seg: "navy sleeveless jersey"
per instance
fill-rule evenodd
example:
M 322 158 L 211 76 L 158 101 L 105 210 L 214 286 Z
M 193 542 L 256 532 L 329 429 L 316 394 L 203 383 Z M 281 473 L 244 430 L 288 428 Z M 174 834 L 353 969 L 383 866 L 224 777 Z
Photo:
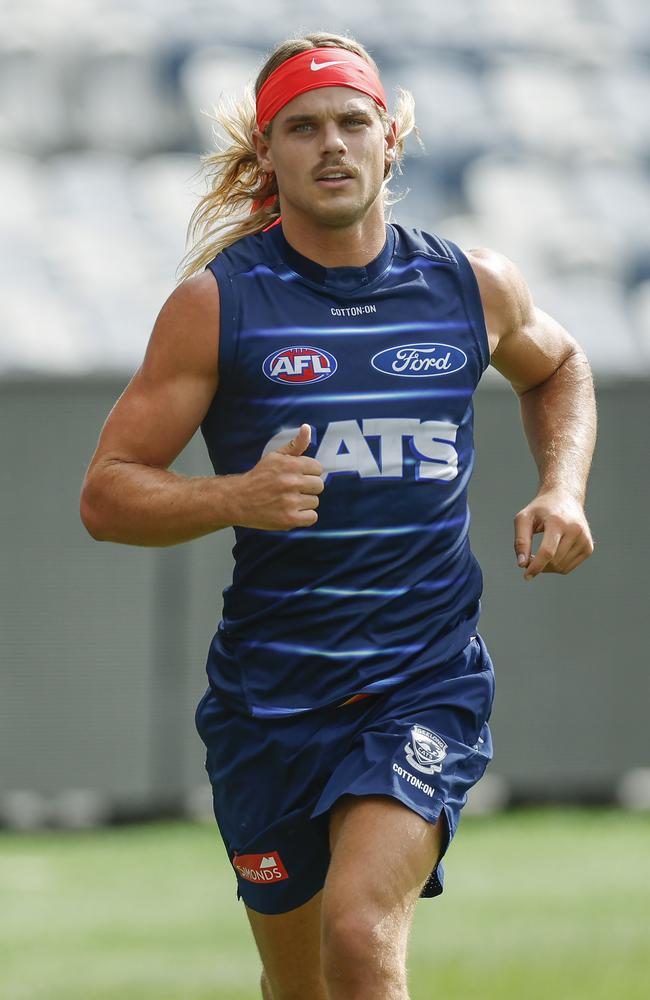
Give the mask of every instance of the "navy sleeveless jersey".
M 290 441 L 303 422 L 312 425 L 312 441 L 306 453 L 322 462 L 324 485 L 315 526 L 287 531 L 267 531 L 236 527 L 234 582 L 224 591 L 224 614 L 210 648 L 207 667 L 210 688 L 243 711 L 256 716 L 287 715 L 345 701 L 357 694 L 384 691 L 457 655 L 476 630 L 483 577 L 469 546 L 467 489 L 474 461 L 472 395 L 490 359 L 479 289 L 468 259 L 455 244 L 424 232 L 387 223 L 385 248 L 365 267 L 325 268 L 298 253 L 286 240 L 281 225 L 237 241 L 207 264 L 219 284 L 221 299 L 219 388 L 201 427 L 216 474 L 243 474 L 266 453 Z

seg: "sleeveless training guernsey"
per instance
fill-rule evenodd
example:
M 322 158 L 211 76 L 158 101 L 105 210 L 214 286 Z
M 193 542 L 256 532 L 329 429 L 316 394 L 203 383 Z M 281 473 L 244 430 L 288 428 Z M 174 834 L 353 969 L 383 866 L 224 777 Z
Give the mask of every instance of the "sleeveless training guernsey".
M 223 616 L 210 648 L 207 666 L 210 689 L 239 709 L 254 716 L 283 716 L 349 700 L 358 694 L 383 691 L 450 659 L 466 646 L 476 629 L 482 585 L 481 571 L 469 548 L 467 489 L 474 461 L 472 395 L 490 358 L 479 289 L 468 259 L 455 244 L 424 232 L 387 223 L 385 247 L 367 266 L 326 268 L 299 254 L 285 239 L 281 225 L 235 242 L 207 265 L 218 281 L 221 298 L 219 388 L 201 427 L 216 474 L 246 473 L 265 453 L 289 442 L 303 422 L 312 425 L 312 441 L 306 453 L 322 462 L 325 485 L 314 527 L 271 532 L 236 527 L 234 582 L 224 592 Z

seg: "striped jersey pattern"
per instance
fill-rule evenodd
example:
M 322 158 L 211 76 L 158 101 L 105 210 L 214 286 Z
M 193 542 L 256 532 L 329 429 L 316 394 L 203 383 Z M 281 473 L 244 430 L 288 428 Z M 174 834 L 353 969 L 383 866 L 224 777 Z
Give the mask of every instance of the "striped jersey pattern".
M 216 474 L 248 472 L 264 454 L 288 442 L 303 422 L 312 425 L 312 440 L 307 453 L 321 461 L 325 485 L 315 526 L 282 532 L 236 527 L 234 581 L 224 592 L 223 615 L 209 650 L 207 669 L 211 690 L 242 711 L 255 716 L 284 716 L 346 702 L 395 686 L 448 660 L 464 647 L 476 630 L 482 584 L 480 568 L 470 549 L 467 489 L 474 461 L 472 396 L 490 357 L 478 285 L 466 256 L 455 244 L 432 234 L 387 223 L 385 248 L 368 266 L 325 268 L 297 252 L 286 240 L 281 225 L 237 241 L 207 264 L 219 285 L 221 300 L 219 387 L 201 428 Z

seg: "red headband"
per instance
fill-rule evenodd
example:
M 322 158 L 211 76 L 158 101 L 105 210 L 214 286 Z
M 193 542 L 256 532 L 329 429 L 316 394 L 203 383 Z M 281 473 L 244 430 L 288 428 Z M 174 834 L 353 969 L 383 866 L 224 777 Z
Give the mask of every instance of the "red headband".
M 370 96 L 378 105 L 387 110 L 386 96 L 379 77 L 368 62 L 353 52 L 340 48 L 314 48 L 300 53 L 288 59 L 273 71 L 262 86 L 256 100 L 257 120 L 259 129 L 263 131 L 279 110 L 296 97 L 305 92 L 322 87 L 340 86 L 349 87 Z

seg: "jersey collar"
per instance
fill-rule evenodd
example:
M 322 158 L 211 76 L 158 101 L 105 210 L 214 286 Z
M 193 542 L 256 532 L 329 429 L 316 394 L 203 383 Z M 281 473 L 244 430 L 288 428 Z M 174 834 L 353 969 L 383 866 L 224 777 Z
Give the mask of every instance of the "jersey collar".
M 304 256 L 292 247 L 285 237 L 281 224 L 270 228 L 264 237 L 271 240 L 282 259 L 292 270 L 309 281 L 329 289 L 341 291 L 352 291 L 360 289 L 372 282 L 387 270 L 392 260 L 395 244 L 395 235 L 392 225 L 386 223 L 386 240 L 380 254 L 364 266 L 325 267 Z

